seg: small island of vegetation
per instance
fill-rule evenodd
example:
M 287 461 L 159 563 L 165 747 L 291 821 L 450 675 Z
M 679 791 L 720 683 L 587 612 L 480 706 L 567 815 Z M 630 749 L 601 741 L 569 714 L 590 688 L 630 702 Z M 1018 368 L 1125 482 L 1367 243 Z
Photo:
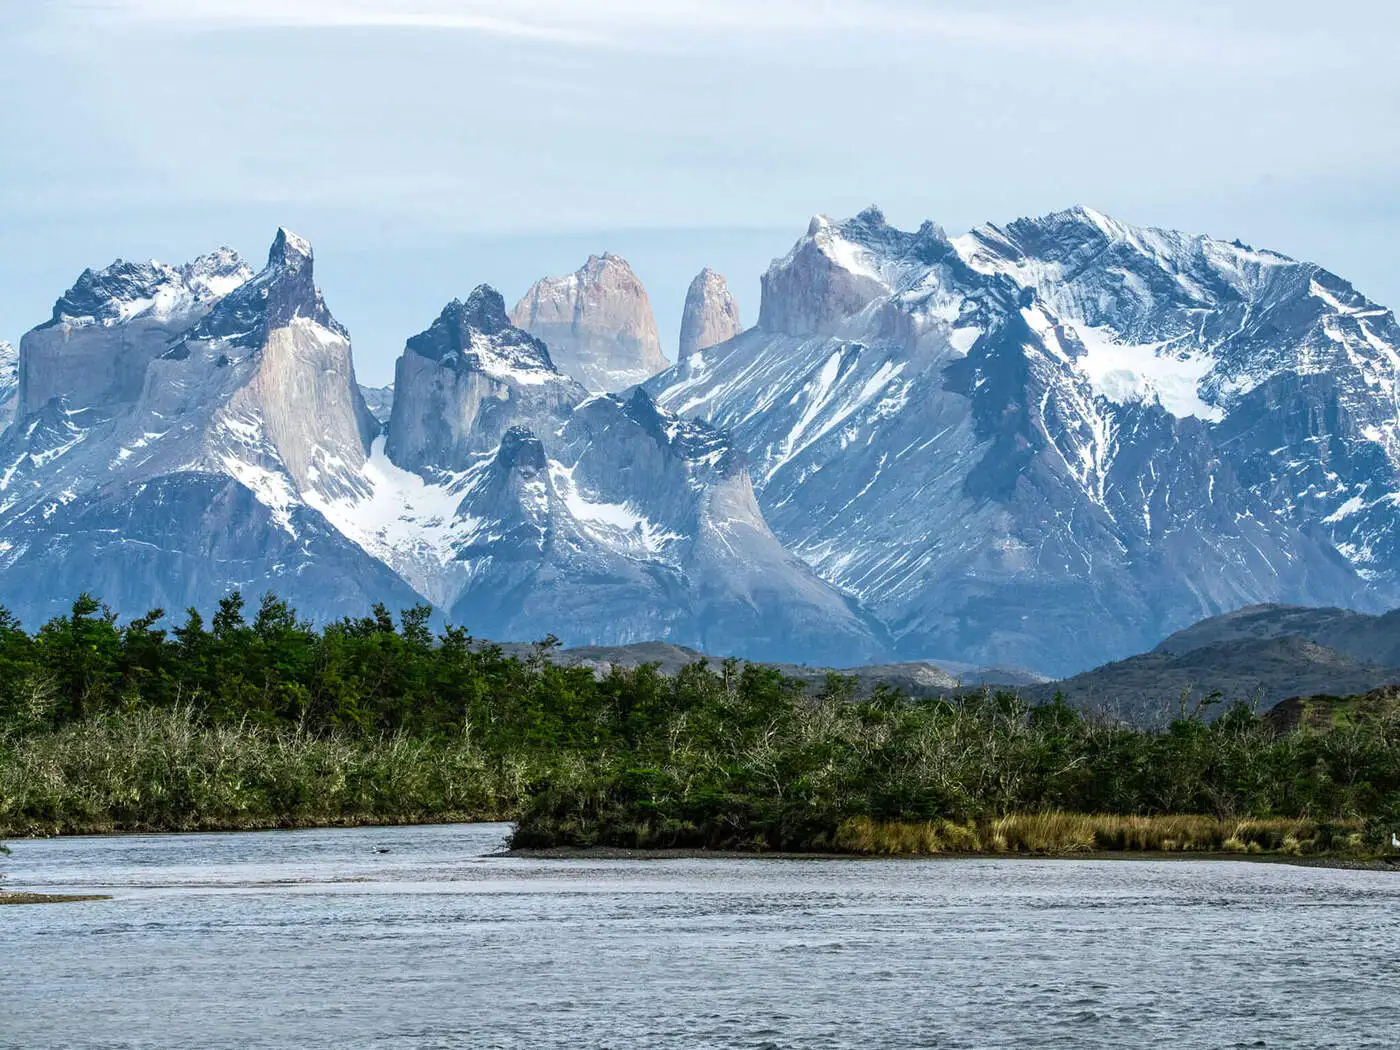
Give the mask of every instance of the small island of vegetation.
M 833 674 L 815 691 L 757 664 L 696 664 L 668 677 L 649 666 L 604 675 L 551 662 L 552 639 L 517 659 L 453 626 L 434 634 L 426 605 L 313 627 L 271 595 L 249 614 L 237 594 L 226 598 L 208 624 L 194 610 L 169 628 L 160 610 L 122 624 L 89 595 L 32 634 L 0 610 L 0 833 L 6 836 L 484 820 L 514 820 L 516 848 L 597 847 L 889 854 L 1162 851 L 1377 857 L 1400 822 L 1400 708 L 1392 701 L 1347 706 L 1345 718 L 1277 721 L 1238 705 L 1211 720 L 1187 711 L 1162 728 L 1142 728 L 1084 714 L 1058 701 L 1031 707 L 1005 691 L 916 700 L 883 688 L 858 696 L 853 680 Z

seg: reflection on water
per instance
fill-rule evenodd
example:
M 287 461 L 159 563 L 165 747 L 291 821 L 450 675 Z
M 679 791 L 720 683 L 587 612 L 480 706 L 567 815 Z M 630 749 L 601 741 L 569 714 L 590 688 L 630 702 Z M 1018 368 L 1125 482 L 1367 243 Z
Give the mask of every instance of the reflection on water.
M 1395 1047 L 1400 1040 L 1400 877 L 1384 873 L 1218 862 L 610 860 L 548 861 L 495 857 L 508 829 L 501 824 L 438 827 L 20 841 L 5 865 L 13 888 L 108 892 L 111 902 L 0 908 L 0 1047 L 37 1048 L 840 1047 Z

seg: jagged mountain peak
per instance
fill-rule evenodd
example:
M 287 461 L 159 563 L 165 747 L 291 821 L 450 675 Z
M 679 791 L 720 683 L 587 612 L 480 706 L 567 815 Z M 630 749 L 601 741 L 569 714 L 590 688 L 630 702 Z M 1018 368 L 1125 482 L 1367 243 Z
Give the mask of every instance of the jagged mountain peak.
M 183 344 L 191 340 L 223 343 L 232 347 L 253 348 L 262 344 L 270 331 L 285 327 L 298 319 L 321 327 L 348 341 L 349 333 L 331 314 L 314 279 L 314 253 L 308 241 L 279 226 L 269 250 L 267 264 L 264 269 L 220 299 L 209 313 L 170 351 L 176 358 L 188 351 Z
M 500 294 L 489 286 L 481 284 L 465 300 L 453 299 L 426 330 L 408 339 L 396 367 L 393 404 L 388 426 L 386 454 L 395 465 L 413 472 L 459 471 L 469 466 L 476 457 L 496 447 L 512 425 L 528 425 L 545 430 L 555 427 L 562 415 L 589 395 L 579 384 L 557 370 L 546 343 L 510 323 Z
M 267 266 L 272 267 L 298 268 L 314 262 L 314 253 L 310 242 L 283 226 L 279 226 L 269 251 Z
M 702 421 L 688 420 L 669 410 L 662 408 L 644 388 L 639 385 L 623 403 L 624 414 L 663 447 L 671 451 L 680 458 L 690 461 L 704 461 L 709 465 L 725 464 L 726 469 L 743 469 L 744 463 L 743 456 L 734 450 L 727 436 L 720 430 Z
M 496 456 L 496 462 L 502 469 L 514 471 L 520 469 L 532 471 L 542 470 L 547 466 L 547 460 L 542 442 L 529 427 L 517 425 L 508 428 L 502 436 Z
M 616 270 L 626 274 L 635 276 L 633 269 L 626 258 L 610 251 L 590 254 L 585 262 L 575 274 L 584 279 L 595 279 L 606 270 Z
M 989 276 L 1003 275 L 1035 294 L 1057 321 L 1070 325 L 1096 390 L 1111 401 L 1156 399 L 1176 415 L 1193 415 L 1218 421 L 1233 402 L 1278 375 L 1361 373 L 1366 387 L 1390 389 L 1394 367 L 1385 348 L 1400 345 L 1400 333 L 1391 312 L 1360 295 L 1350 284 L 1316 265 L 1239 241 L 1125 223 L 1083 207 L 999 225 L 986 224 L 955 240 L 955 246 L 969 267 Z
M 55 302 L 50 320 L 43 327 L 61 325 L 80 327 L 89 325 L 112 326 L 145 316 L 159 324 L 187 316 L 232 291 L 252 276 L 252 271 L 233 250 L 222 248 L 177 267 L 156 261 L 134 262 L 119 259 L 99 270 L 85 269 L 71 288 Z
M 472 291 L 463 305 L 464 312 L 470 319 L 470 323 L 487 334 L 494 334 L 510 326 L 510 322 L 502 295 L 494 288 L 486 284 L 480 284 Z
M 1079 207 L 948 238 L 931 223 L 909 234 L 870 214 L 836 222 L 820 216 L 765 276 L 759 326 L 704 355 L 703 367 L 679 366 L 647 384 L 661 405 L 726 426 L 752 461 L 760 503 L 775 532 L 823 576 L 873 604 L 901 636 L 902 654 L 1016 662 L 1061 671 L 1132 651 L 1190 619 L 1252 599 L 1356 604 L 1400 599 L 1400 531 L 1393 522 L 1394 493 L 1400 492 L 1400 339 L 1394 317 L 1321 268 L 1239 242 L 1137 226 Z M 1029 602 L 1057 610 L 1030 633 L 1014 611 Z
M 797 336 L 836 335 L 848 320 L 860 314 L 867 306 L 896 292 L 911 290 L 927 278 L 930 267 L 957 258 L 943 229 L 930 220 L 913 233 L 890 226 L 879 209 L 872 206 L 853 218 L 838 221 L 819 215 L 812 220 L 807 232 L 786 255 L 774 260 L 761 278 L 762 294 L 758 326 L 772 332 Z
M 417 355 L 453 368 L 478 371 L 507 382 L 532 385 L 565 379 L 554 366 L 547 347 L 543 342 L 511 324 L 501 294 L 487 284 L 474 289 L 465 300 L 455 299 L 448 303 L 429 328 L 407 340 L 406 349 Z
M 200 299 L 212 301 L 230 293 L 253 276 L 253 271 L 235 250 L 226 246 L 221 246 L 213 251 L 201 255 L 181 268 L 182 277 Z

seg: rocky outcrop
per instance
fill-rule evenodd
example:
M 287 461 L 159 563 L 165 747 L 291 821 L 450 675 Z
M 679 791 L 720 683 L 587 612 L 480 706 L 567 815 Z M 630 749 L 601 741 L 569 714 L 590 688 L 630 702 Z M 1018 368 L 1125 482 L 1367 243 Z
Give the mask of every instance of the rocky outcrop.
M 695 352 L 726 341 L 742 332 L 738 307 L 728 290 L 724 276 L 706 267 L 692 280 L 686 295 L 679 338 L 678 361 L 682 361 Z
M 579 270 L 568 276 L 543 278 L 531 288 L 510 313 L 513 324 L 545 341 L 556 366 L 592 392 L 616 392 L 643 381 L 667 367 L 646 290 L 626 261 L 612 253 L 591 256 Z
M 888 273 L 881 274 L 882 265 L 888 270 L 889 254 L 884 243 L 887 229 L 882 214 L 872 206 L 849 222 L 839 225 L 821 214 L 811 220 L 806 236 L 799 240 L 784 258 L 775 260 L 761 278 L 762 294 L 758 326 L 771 333 L 805 337 L 834 334 L 839 327 L 868 304 L 891 291 Z

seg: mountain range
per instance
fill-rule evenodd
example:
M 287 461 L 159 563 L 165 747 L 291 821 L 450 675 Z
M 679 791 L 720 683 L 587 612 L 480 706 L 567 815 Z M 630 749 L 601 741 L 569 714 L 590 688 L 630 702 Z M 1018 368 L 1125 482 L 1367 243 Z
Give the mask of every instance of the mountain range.
M 1141 651 L 1201 618 L 1266 601 L 1378 611 L 1400 603 L 1400 553 L 1394 521 L 1400 490 L 1400 332 L 1393 315 L 1323 268 L 1235 242 L 1125 225 L 1084 207 L 950 237 L 934 224 L 898 231 L 874 208 L 841 223 L 821 217 L 763 276 L 758 323 L 745 330 L 722 276 L 705 269 L 690 287 L 674 365 L 666 360 L 642 283 L 623 259 L 602 253 L 568 277 L 542 279 L 508 312 L 501 294 L 481 285 L 406 340 L 391 389 L 357 384 L 347 333 L 316 286 L 311 246 L 281 229 L 259 271 L 223 248 L 181 266 L 121 261 L 84 273 L 14 350 L 0 344 L 0 410 L 13 416 L 0 441 L 0 601 L 31 623 L 60 611 L 80 590 L 98 593 L 122 614 L 210 607 L 229 590 L 274 591 L 316 620 L 425 600 L 478 635 L 522 640 L 554 633 L 572 645 L 664 642 L 758 659 L 840 666 L 931 658 L 1030 668 L 1059 677 Z

